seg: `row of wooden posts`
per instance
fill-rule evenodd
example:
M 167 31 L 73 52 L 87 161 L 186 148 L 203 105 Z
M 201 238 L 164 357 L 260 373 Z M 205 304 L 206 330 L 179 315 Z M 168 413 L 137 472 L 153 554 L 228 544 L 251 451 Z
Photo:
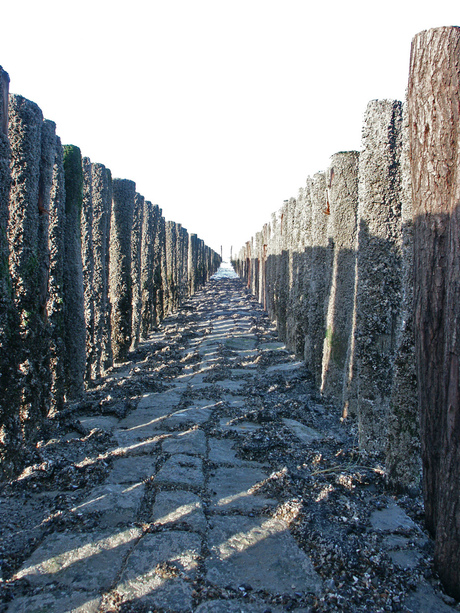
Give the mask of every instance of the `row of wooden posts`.
M 327 171 L 309 178 L 296 199 L 292 198 L 241 250 L 234 262 L 236 269 L 271 314 L 288 346 L 305 360 L 319 389 L 347 415 L 356 419 L 361 450 L 384 454 L 387 480 L 391 487 L 411 493 L 423 488 L 427 527 L 435 537 L 435 561 L 447 591 L 460 600 L 460 27 L 445 27 L 422 32 L 413 39 L 406 104 L 393 100 L 373 101 L 367 106 L 362 135 L 362 150 L 335 154 Z
M 160 208 L 137 193 L 135 183 L 125 179 L 112 179 L 110 171 L 102 164 L 91 163 L 76 146 L 62 146 L 54 122 L 44 119 L 39 106 L 21 96 L 9 94 L 9 75 L 0 68 L 0 443 L 0 474 L 9 477 L 19 472 L 48 418 L 63 411 L 65 402 L 79 399 L 85 387 L 105 373 L 117 362 L 127 361 L 130 351 L 157 326 L 162 319 L 209 279 L 220 265 L 221 257 L 178 223 L 166 221 Z

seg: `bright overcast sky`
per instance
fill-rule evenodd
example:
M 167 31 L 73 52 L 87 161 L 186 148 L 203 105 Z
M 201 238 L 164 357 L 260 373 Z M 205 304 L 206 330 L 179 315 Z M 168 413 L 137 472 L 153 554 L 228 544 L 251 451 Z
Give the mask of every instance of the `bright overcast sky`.
M 367 103 L 375 98 L 404 98 L 407 81 L 411 39 L 420 30 L 445 25 L 460 25 L 460 4 L 458 0 L 359 0 L 314 2 L 303 0 L 95 0 L 10 0 L 1 7 L 0 64 L 10 75 L 10 90 L 38 103 L 46 118 L 54 120 L 63 143 L 79 145 L 83 155 L 110 168 L 114 177 L 135 180 L 138 192 L 162 207 L 164 216 L 186 227 L 227 256 L 231 245 L 236 252 L 279 209 L 284 200 L 296 195 L 308 176 L 327 167 L 332 153 L 360 148 L 362 120 Z

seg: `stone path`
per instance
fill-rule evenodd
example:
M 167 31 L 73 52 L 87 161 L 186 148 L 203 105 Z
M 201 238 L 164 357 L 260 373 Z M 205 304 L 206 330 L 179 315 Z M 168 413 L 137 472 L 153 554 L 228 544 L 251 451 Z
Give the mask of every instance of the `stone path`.
M 52 534 L 37 548 L 16 576 L 39 588 L 48 587 L 46 592 L 15 600 L 8 608 L 9 613 L 52 611 L 58 613 L 73 611 L 80 613 L 120 610 L 129 604 L 136 610 L 213 613 L 286 610 L 270 603 L 270 596 L 320 594 L 322 584 L 307 555 L 298 547 L 286 521 L 276 517 L 277 500 L 261 491 L 271 469 L 262 463 L 239 459 L 235 447 L 238 437 L 259 428 L 259 424 L 238 420 L 238 411 L 246 406 L 245 390 L 256 373 L 257 359 L 264 351 L 282 349 L 281 343 L 265 343 L 255 325 L 254 304 L 241 292 L 229 298 L 224 284 L 203 304 L 202 298 L 192 299 L 186 306 L 194 316 L 200 308 L 195 338 L 191 339 L 182 357 L 185 366 L 167 391 L 144 395 L 130 414 L 121 420 L 105 416 L 89 416 L 81 420 L 84 426 L 109 429 L 117 442 L 110 471 L 104 483 L 94 488 L 88 497 L 71 510 L 76 516 L 97 515 L 97 529 L 82 532 L 78 523 L 76 530 Z M 199 585 L 204 583 L 216 593 L 198 605 Z M 225 359 L 230 365 L 224 380 L 219 379 L 219 366 Z M 284 351 L 286 366 L 296 368 L 294 360 Z M 232 593 L 234 598 L 218 598 L 221 590 Z M 254 594 L 250 606 L 243 599 L 249 592 Z M 149 343 L 157 342 L 159 336 L 154 334 Z
M 161 325 L 133 356 L 133 361 L 114 370 L 76 411 L 80 422 L 58 427 L 56 437 L 44 442 L 40 455 L 18 480 L 0 490 L 0 554 L 7 558 L 0 584 L 0 613 L 277 613 L 294 610 L 298 613 L 373 612 L 450 613 L 454 604 L 443 595 L 432 569 L 432 544 L 423 528 L 422 501 L 388 494 L 378 460 L 358 451 L 353 423 L 341 421 L 339 412 L 323 402 L 310 383 L 304 365 L 287 352 L 260 306 L 245 292 L 240 281 L 223 272 Z

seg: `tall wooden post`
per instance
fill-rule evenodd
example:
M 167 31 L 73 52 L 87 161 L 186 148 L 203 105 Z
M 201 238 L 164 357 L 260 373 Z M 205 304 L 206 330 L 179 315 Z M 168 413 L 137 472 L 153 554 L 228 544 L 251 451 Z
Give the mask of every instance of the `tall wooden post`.
M 444 27 L 422 32 L 415 37 L 412 44 L 408 96 L 411 169 L 413 188 L 415 307 L 415 328 L 418 389 L 421 417 L 421 435 L 425 506 L 427 526 L 435 536 L 435 560 L 439 574 L 448 592 L 456 598 L 460 598 L 460 410 L 460 314 L 458 306 L 460 302 L 460 158 L 459 141 L 460 119 L 460 27 Z

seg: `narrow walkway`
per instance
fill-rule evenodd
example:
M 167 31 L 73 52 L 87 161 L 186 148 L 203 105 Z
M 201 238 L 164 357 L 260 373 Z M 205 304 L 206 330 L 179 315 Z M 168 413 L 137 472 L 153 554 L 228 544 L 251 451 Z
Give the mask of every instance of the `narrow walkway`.
M 326 409 L 312 391 L 303 365 L 287 352 L 262 310 L 225 269 L 141 346 L 136 361 L 118 370 L 90 395 L 85 416 L 78 413 L 81 431 L 53 440 L 42 449 L 43 465 L 22 479 L 35 494 L 37 535 L 28 555 L 12 578 L 8 613 L 151 611 L 214 613 L 277 613 L 283 611 L 452 611 L 423 579 L 428 574 L 430 543 L 420 526 L 420 503 L 406 498 L 406 511 L 385 493 L 377 464 L 358 456 L 351 434 L 333 411 Z M 24 491 L 18 483 L 10 492 L 12 501 Z

